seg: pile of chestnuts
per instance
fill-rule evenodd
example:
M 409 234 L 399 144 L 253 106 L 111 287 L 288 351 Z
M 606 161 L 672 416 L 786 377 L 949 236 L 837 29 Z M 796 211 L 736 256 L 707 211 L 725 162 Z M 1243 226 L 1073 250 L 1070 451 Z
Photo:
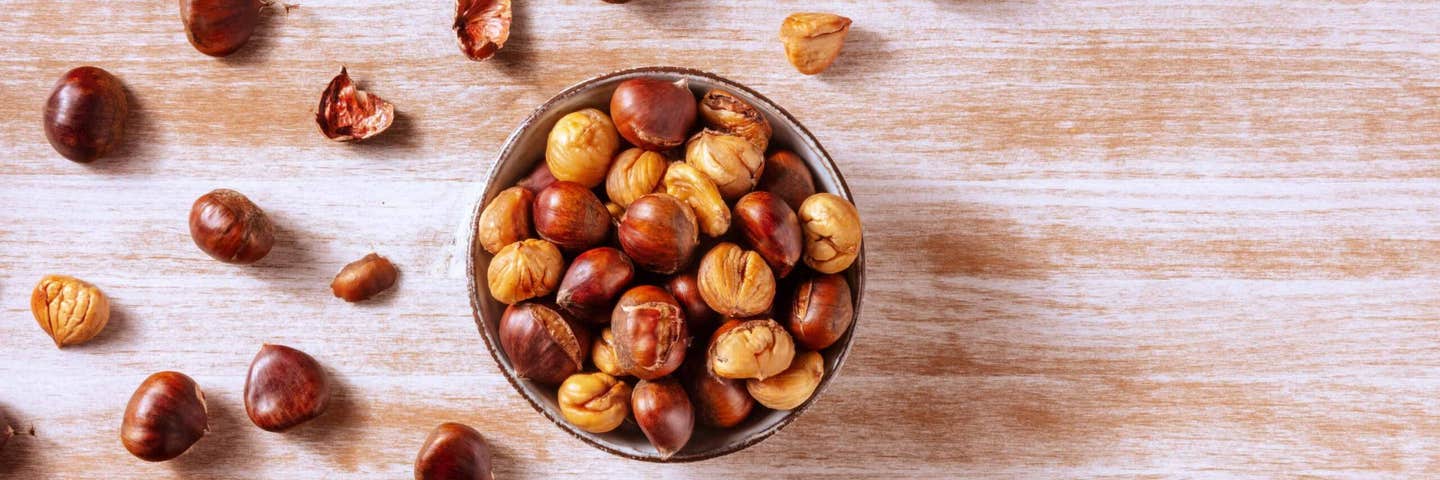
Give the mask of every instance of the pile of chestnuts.
M 761 111 L 730 92 L 712 89 L 697 98 L 685 80 L 641 76 L 619 83 L 606 110 L 588 108 L 563 115 L 548 134 L 544 162 L 518 184 L 497 194 L 478 216 L 477 243 L 493 256 L 485 273 L 490 295 L 508 305 L 497 326 L 499 344 L 517 376 L 557 389 L 559 412 L 575 427 L 593 433 L 611 432 L 632 421 L 665 459 L 684 448 L 697 426 L 721 430 L 739 425 L 758 407 L 793 410 L 809 399 L 824 377 L 822 351 L 837 343 L 854 322 L 851 287 L 844 274 L 860 253 L 862 230 L 856 207 L 840 196 L 817 191 L 813 176 L 799 155 L 770 145 L 772 126 Z

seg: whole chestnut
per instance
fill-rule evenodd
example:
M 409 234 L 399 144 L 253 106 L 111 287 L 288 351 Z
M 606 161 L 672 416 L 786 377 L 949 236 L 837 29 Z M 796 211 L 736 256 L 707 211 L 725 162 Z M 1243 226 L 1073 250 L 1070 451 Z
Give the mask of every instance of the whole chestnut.
M 398 276 L 398 272 L 392 263 L 387 259 L 372 252 L 361 258 L 344 266 L 332 281 L 331 286 L 333 295 L 349 302 L 357 302 L 369 299 L 393 286 Z
M 282 432 L 315 418 L 326 411 L 331 397 L 331 388 L 329 378 L 318 362 L 311 356 L 297 349 L 281 345 L 264 344 L 252 361 L 244 387 L 244 404 L 248 416 L 257 427 L 270 432 Z
M 804 200 L 816 193 L 816 187 L 812 174 L 802 158 L 792 152 L 785 150 L 778 150 L 768 156 L 756 190 L 767 191 L 782 198 L 792 209 L 798 211 Z
M 699 283 L 693 271 L 672 276 L 666 283 L 666 289 L 677 301 L 683 309 L 688 331 L 691 335 L 699 337 L 707 337 L 715 329 L 717 314 L 705 302 L 699 291 Z
M 601 315 L 606 313 L 614 300 L 619 296 L 634 277 L 634 267 L 628 257 L 618 250 L 610 247 L 599 247 L 584 252 L 574 259 L 561 282 L 557 294 L 557 303 L 559 307 L 583 320 L 595 323 L 603 323 L 609 319 Z
M 416 458 L 414 470 L 415 480 L 493 480 L 493 456 L 490 446 L 479 432 L 472 428 L 463 424 L 446 422 L 440 425 L 427 436 Z
M 615 377 L 627 376 L 628 372 L 621 368 L 614 349 L 613 331 L 607 327 L 602 329 L 601 334 L 595 338 L 591 351 L 591 359 L 597 370 Z
M 236 191 L 227 189 L 216 189 L 200 197 L 193 203 L 189 218 L 190 233 L 195 244 L 214 259 L 231 264 L 253 264 L 267 255 L 275 242 L 273 225 L 264 212 L 244 195 Z
M 531 208 L 535 195 L 521 186 L 515 186 L 502 191 L 485 207 L 478 220 L 477 237 L 483 248 L 493 254 L 511 243 L 529 238 L 531 226 Z
M 522 303 L 508 307 L 502 316 L 498 329 L 501 348 L 510 362 L 517 376 L 550 385 L 559 384 L 569 376 L 582 370 L 584 360 L 588 357 L 591 344 L 588 331 L 555 309 L 538 303 Z
M 146 378 L 133 394 L 125 410 L 120 432 L 121 443 L 130 453 L 143 460 L 153 462 L 170 460 L 184 453 L 208 432 L 208 415 L 204 395 L 193 379 L 181 373 L 163 370 Z
M 721 377 L 735 379 L 764 379 L 779 374 L 789 367 L 796 353 L 793 341 L 785 329 L 772 319 L 746 320 L 732 319 L 721 325 L 712 337 L 707 352 L 707 363 L 711 372 Z
M 862 228 L 858 212 L 852 203 L 837 195 L 826 193 L 818 193 L 805 200 L 798 213 L 801 223 L 805 244 L 803 258 L 806 264 L 816 271 L 823 273 L 839 273 L 849 267 L 859 255 L 862 239 Z
M 747 251 L 734 244 L 726 242 L 715 246 L 701 260 L 697 274 L 697 279 L 701 296 L 713 310 L 723 315 L 734 317 L 748 317 L 765 313 L 772 305 L 776 291 L 776 280 L 763 258 L 754 251 Z
M 752 190 L 763 172 L 764 162 L 763 151 L 743 137 L 710 129 L 705 129 L 690 139 L 686 146 L 685 161 L 713 180 L 723 197 L 728 200 L 736 199 Z
M 608 167 L 620 145 L 615 126 L 609 116 L 597 109 L 589 108 L 567 114 L 561 118 L 549 133 L 545 152 L 546 162 L 551 173 L 558 180 L 576 182 L 587 188 L 592 188 L 603 182 L 608 172 Z
M 45 134 L 52 147 L 64 157 L 75 162 L 88 163 L 106 155 L 122 142 L 129 110 L 128 98 L 119 80 L 107 71 L 94 66 L 82 66 L 68 71 L 56 82 L 45 105 L 43 116 Z
M 699 104 L 699 111 L 705 127 L 741 136 L 755 145 L 763 152 L 767 149 L 772 132 L 770 124 L 764 115 L 752 105 L 724 90 L 712 89 L 701 97 Z
M 673 196 L 661 193 L 644 195 L 631 204 L 621 220 L 618 232 L 618 240 L 623 250 L 640 267 L 661 274 L 673 274 L 689 264 L 698 242 L 698 227 L 695 215 L 690 208 Z
M 705 362 L 686 362 L 684 370 L 683 382 L 694 408 L 697 419 L 703 425 L 715 428 L 732 428 L 747 418 L 756 403 L 747 391 L 744 381 L 719 377 L 710 372 Z
M 712 237 L 720 237 L 729 230 L 731 219 L 730 210 L 713 181 L 707 176 L 687 163 L 681 162 L 672 162 L 665 172 L 663 183 L 664 192 L 677 198 L 691 207 L 703 234 Z
M 564 267 L 564 260 L 560 251 L 552 244 L 547 241 L 538 239 L 527 239 L 508 245 L 493 257 L 487 269 L 488 287 L 493 298 L 503 303 L 514 304 L 528 299 L 546 295 L 554 291 L 558 284 Z
M 780 197 L 764 191 L 756 191 L 745 195 L 734 205 L 734 217 L 747 244 L 763 258 L 778 278 L 786 278 L 800 260 L 803 238 L 797 215 Z
M 206 55 L 217 57 L 227 56 L 237 51 L 246 44 L 257 28 L 260 21 L 260 14 L 271 2 L 260 0 L 179 0 L 180 16 L 185 28 L 188 40 L 198 51 Z
M 750 379 L 746 381 L 746 388 L 750 395 L 762 405 L 775 410 L 790 410 L 799 406 L 811 397 L 821 381 L 824 371 L 823 359 L 819 353 L 811 351 L 796 355 L 788 368 L 782 372 L 763 380 Z
M 516 186 L 523 188 L 532 194 L 537 194 L 542 190 L 557 181 L 558 181 L 550 171 L 548 164 L 545 162 L 539 162 L 529 175 L 517 182 Z
M 684 389 L 674 378 L 666 378 L 652 380 L 641 380 L 633 391 L 631 403 L 636 422 L 652 445 L 656 448 L 662 458 L 668 458 L 683 448 L 690 438 L 694 427 L 694 412 L 693 407 Z
M 583 430 L 593 433 L 603 433 L 611 431 L 620 426 L 629 414 L 630 406 L 631 388 L 624 382 L 606 373 L 597 372 L 593 373 L 580 373 L 569 376 L 561 385 L 557 394 L 557 401 L 563 417 L 570 423 Z
M 535 198 L 533 209 L 534 228 L 539 235 L 563 250 L 573 252 L 581 251 L 602 243 L 608 234 L 611 222 L 610 213 L 592 191 L 579 184 L 567 181 L 558 181 L 541 191 Z
M 620 153 L 615 159 L 610 167 L 605 184 L 605 189 L 609 199 L 623 207 L 628 205 L 641 196 L 657 191 L 666 172 L 667 162 L 662 154 L 637 148 L 631 148 Z
M 659 78 L 641 77 L 627 80 L 618 85 L 611 98 L 610 111 L 620 135 L 633 144 L 647 150 L 657 151 L 670 149 L 683 143 L 696 120 L 696 100 L 685 79 L 675 81 Z
M 643 285 L 628 290 L 619 300 L 612 312 L 610 329 L 613 333 L 613 345 L 619 366 L 628 373 L 642 379 L 655 379 L 669 374 L 679 368 L 683 362 L 689 342 L 689 337 L 683 313 L 675 299 L 658 286 Z
M 511 0 L 457 0 L 455 19 L 452 28 L 456 33 L 460 48 L 469 59 L 476 61 L 482 61 L 490 58 L 503 47 L 508 38 L 512 21 Z
M 797 343 L 812 350 L 821 350 L 835 343 L 852 326 L 854 315 L 850 288 L 844 276 L 836 274 L 820 274 L 801 283 L 796 287 L 790 312 L 787 327 Z

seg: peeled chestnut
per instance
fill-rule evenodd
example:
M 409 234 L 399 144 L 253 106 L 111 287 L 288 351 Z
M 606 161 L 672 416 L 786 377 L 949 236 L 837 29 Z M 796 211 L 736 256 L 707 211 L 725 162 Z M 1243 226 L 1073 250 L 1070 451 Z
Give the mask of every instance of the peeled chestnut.
M 470 60 L 481 61 L 491 58 L 502 47 L 508 39 L 512 20 L 511 0 L 457 0 L 455 20 L 453 24 L 461 50 Z
M 736 379 L 765 379 L 780 373 L 789 367 L 795 354 L 795 346 L 790 336 L 782 326 L 770 319 L 747 320 L 729 320 L 719 327 L 711 339 L 707 354 L 707 362 L 711 371 L 720 377 Z
M 576 182 L 587 188 L 592 188 L 603 182 L 608 172 L 609 166 L 620 145 L 616 128 L 609 116 L 597 109 L 589 108 L 567 114 L 561 118 L 549 133 L 545 153 L 546 163 L 552 175 L 558 180 Z
M 599 314 L 607 313 L 614 300 L 619 296 L 634 277 L 634 267 L 628 257 L 618 250 L 610 247 L 600 247 L 586 251 L 576 257 L 571 264 L 560 284 L 556 299 L 558 306 L 585 321 L 603 323 L 609 319 Z
M 784 150 L 779 150 L 769 155 L 766 159 L 762 174 L 756 189 L 766 191 L 780 197 L 794 210 L 798 211 L 804 200 L 816 193 L 816 187 L 812 174 L 802 158 L 792 152 Z
M 392 263 L 387 259 L 372 252 L 361 258 L 344 266 L 332 281 L 331 286 L 333 295 L 349 302 L 357 302 L 367 300 L 392 287 L 397 279 L 398 272 Z
M 741 136 L 757 146 L 762 152 L 767 149 L 772 130 L 767 118 L 756 108 L 743 100 L 724 90 L 712 89 L 700 98 L 699 111 L 706 127 Z
M 443 423 L 430 433 L 425 440 L 416 458 L 414 474 L 416 480 L 493 480 L 493 458 L 491 448 L 481 434 L 471 427 L 457 423 Z
M 801 223 L 805 244 L 803 258 L 806 264 L 816 271 L 823 273 L 839 273 L 849 267 L 859 255 L 862 239 L 862 229 L 858 212 L 852 203 L 837 195 L 826 193 L 818 193 L 805 200 L 798 213 Z
M 624 371 L 642 379 L 653 379 L 667 375 L 679 368 L 684 359 L 689 337 L 683 313 L 675 299 L 661 288 L 649 285 L 643 285 L 631 289 L 622 296 L 614 308 L 611 318 L 611 330 L 614 336 L 613 343 L 618 363 Z
M 521 303 L 507 308 L 502 317 L 498 329 L 502 349 L 518 376 L 551 385 L 559 384 L 569 376 L 582 370 L 584 360 L 588 357 L 591 344 L 589 331 L 581 327 L 555 309 L 538 303 Z
M 738 198 L 754 188 L 763 171 L 764 163 L 763 151 L 743 137 L 710 129 L 706 129 L 690 139 L 686 146 L 686 162 L 713 180 L 723 197 L 728 200 Z
M 852 325 L 854 317 L 850 286 L 842 275 L 834 274 L 821 274 L 802 282 L 795 290 L 787 327 L 796 342 L 811 350 L 821 350 L 835 343 Z
M 631 402 L 636 422 L 652 445 L 656 447 L 662 458 L 668 458 L 683 448 L 690 438 L 694 428 L 694 413 L 692 405 L 683 387 L 673 377 L 654 380 L 643 380 L 634 388 Z
M 612 330 L 608 327 L 601 330 L 601 335 L 596 337 L 591 349 L 591 358 L 592 362 L 597 369 L 602 372 L 615 377 L 620 377 L 630 375 L 620 365 L 614 349 L 614 343 Z
M 577 373 L 568 377 L 560 387 L 557 396 L 557 401 L 563 417 L 573 425 L 591 433 L 603 433 L 611 431 L 620 426 L 629 414 L 631 389 L 625 382 L 605 373 Z
M 756 252 L 743 250 L 737 245 L 726 242 L 715 246 L 702 258 L 697 274 L 697 279 L 701 296 L 714 311 L 730 317 L 749 317 L 764 313 L 770 309 L 776 292 L 776 280 L 763 258 Z
M 631 148 L 620 153 L 615 159 L 610 167 L 605 184 L 606 193 L 610 200 L 621 206 L 627 206 L 641 196 L 657 191 L 666 172 L 667 162 L 662 154 L 635 148 Z
M 308 354 L 288 346 L 264 344 L 253 360 L 244 386 L 244 401 L 246 412 L 253 423 L 262 429 L 273 432 L 282 432 L 315 418 L 324 413 L 332 396 L 329 378 L 318 362 Z
M 55 84 L 45 105 L 43 117 L 45 134 L 52 147 L 65 158 L 76 162 L 87 163 L 105 156 L 122 142 L 129 109 L 128 98 L 119 80 L 107 71 L 97 67 L 83 66 L 67 71 Z
M 730 428 L 736 426 L 746 418 L 754 408 L 755 402 L 747 391 L 744 381 L 719 377 L 710 372 L 705 363 L 691 361 L 686 364 L 683 377 L 684 385 L 694 408 L 697 419 L 703 425 L 715 428 Z
M 237 51 L 246 44 L 257 28 L 262 10 L 272 2 L 261 0 L 179 0 L 180 15 L 190 42 L 198 51 L 209 56 L 224 57 Z
M 554 291 L 558 284 L 564 267 L 564 260 L 560 251 L 552 244 L 547 241 L 538 239 L 527 239 L 508 245 L 493 257 L 487 269 L 488 288 L 493 298 L 503 303 L 514 304 L 528 299 L 546 295 Z
M 779 410 L 790 410 L 799 406 L 811 397 L 821 381 L 824 372 L 823 359 L 819 353 L 811 351 L 796 355 L 789 368 L 780 373 L 762 380 L 751 379 L 746 381 L 746 388 L 752 398 L 768 408 Z
M 274 227 L 263 211 L 241 193 L 227 189 L 217 189 L 199 197 L 193 204 L 189 217 L 190 233 L 195 244 L 203 251 L 218 261 L 235 264 L 253 264 L 268 254 L 274 243 Z
M 685 142 L 687 135 L 696 121 L 696 100 L 685 79 L 676 81 L 649 77 L 641 77 L 627 80 L 618 85 L 611 98 L 610 111 L 620 135 L 633 144 L 647 150 L 658 151 L 675 147 Z
M 142 460 L 156 462 L 169 460 L 181 455 L 208 432 L 208 415 L 204 395 L 192 378 L 177 372 L 165 371 L 153 374 L 143 381 L 132 396 L 124 413 L 120 434 L 121 442 L 129 452 Z
M 666 170 L 663 181 L 664 192 L 673 196 L 692 208 L 702 232 L 709 237 L 720 237 L 729 230 L 731 222 L 730 210 L 715 184 L 708 176 L 684 162 L 672 162 Z
M 695 215 L 691 209 L 673 196 L 661 193 L 644 195 L 630 205 L 621 220 L 618 232 L 619 243 L 626 254 L 642 268 L 663 274 L 673 274 L 689 264 L 698 242 L 698 227 Z
M 778 278 L 785 278 L 801 259 L 803 238 L 797 215 L 780 197 L 764 191 L 755 191 L 744 196 L 734 205 L 734 217 L 747 244 L 763 258 Z
M 540 236 L 566 251 L 581 251 L 602 243 L 605 239 L 610 227 L 611 219 L 609 212 L 595 194 L 585 187 L 569 181 L 558 181 L 541 191 L 535 198 L 533 212 L 535 230 Z
M 484 249 L 493 254 L 505 246 L 530 237 L 531 224 L 531 208 L 535 195 L 521 186 L 516 186 L 501 191 L 485 208 L 479 217 L 477 229 L 477 238 Z
M 683 273 L 673 276 L 666 284 L 666 289 L 677 301 L 683 308 L 688 330 L 691 335 L 703 338 L 709 335 L 716 326 L 716 312 L 707 305 L 700 293 L 697 279 L 695 273 Z

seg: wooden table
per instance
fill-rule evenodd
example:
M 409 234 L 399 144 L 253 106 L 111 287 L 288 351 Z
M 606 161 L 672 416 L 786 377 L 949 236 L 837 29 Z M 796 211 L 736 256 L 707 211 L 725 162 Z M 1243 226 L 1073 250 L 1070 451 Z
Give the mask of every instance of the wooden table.
M 500 476 L 518 477 L 721 478 L 1356 476 L 1416 478 L 1440 474 L 1440 4 L 1428 2 L 1008 2 L 943 0 L 897 2 L 640 0 L 621 6 L 590 0 L 519 2 L 511 43 L 491 62 L 470 63 L 454 45 L 450 4 L 391 0 L 309 0 L 286 18 L 271 17 L 248 48 L 227 60 L 208 59 L 187 45 L 173 2 L 0 1 L 0 312 L 0 411 L 24 431 L 0 455 L 0 478 L 406 478 L 427 430 L 444 420 L 474 424 L 495 443 Z M 617 68 L 659 64 L 700 67 L 745 83 L 784 105 L 823 141 L 847 176 L 867 225 L 869 282 L 855 350 L 837 382 L 811 411 L 778 435 L 739 454 L 695 464 L 666 466 L 621 460 L 572 439 L 534 412 L 505 382 L 484 347 L 470 315 L 464 275 L 466 223 L 482 179 L 504 137 L 535 106 L 568 84 Z M 124 79 L 136 109 L 121 153 L 88 166 L 65 161 L 43 139 L 40 108 L 56 77 L 82 63 L 102 66 Z M 340 381 L 337 404 L 316 423 L 281 436 L 251 426 L 239 399 L 248 363 L 263 341 L 292 345 L 314 354 Z M 177 461 L 150 465 L 129 456 L 116 439 L 124 404 L 144 376 L 168 368 L 190 373 L 209 394 L 211 434 Z M 238 268 L 209 260 L 191 244 L 185 220 L 192 200 L 218 186 L 243 190 L 280 224 L 279 244 L 260 265 Z M 34 323 L 26 303 L 33 284 L 46 273 L 74 274 L 100 285 L 113 299 L 113 323 L 94 343 L 60 351 Z M 341 66 L 403 112 L 392 131 L 360 146 L 329 143 L 312 124 L 317 95 Z M 776 37 L 781 18 L 797 10 L 833 10 L 856 20 L 845 54 L 825 75 L 804 78 L 787 65 Z M 376 302 L 352 306 L 331 297 L 327 283 L 340 266 L 374 249 L 393 259 L 403 271 L 397 291 Z

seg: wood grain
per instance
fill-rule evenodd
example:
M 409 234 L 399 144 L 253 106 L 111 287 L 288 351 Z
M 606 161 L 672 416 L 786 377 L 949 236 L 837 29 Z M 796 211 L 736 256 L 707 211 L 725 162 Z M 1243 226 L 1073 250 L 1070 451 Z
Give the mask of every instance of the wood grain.
M 450 4 L 391 0 L 307 0 L 287 17 L 270 17 L 250 46 L 230 59 L 208 59 L 187 45 L 173 2 L 0 1 L 0 282 L 0 412 L 23 431 L 0 455 L 0 478 L 406 478 L 425 433 L 443 420 L 473 424 L 494 441 L 504 478 L 581 477 L 607 472 L 642 478 L 1066 478 L 1273 477 L 1421 478 L 1440 474 L 1440 182 L 1440 4 L 1432 2 L 928 1 L 899 2 L 638 0 L 623 6 L 588 0 L 519 3 L 511 42 L 493 61 L 472 64 L 454 46 Z M 484 173 L 505 136 L 535 106 L 567 85 L 608 70 L 655 63 L 703 68 L 748 84 L 786 107 L 823 141 L 845 173 L 867 225 L 869 287 L 853 356 L 821 402 L 777 436 L 741 453 L 696 464 L 665 466 L 620 460 L 573 440 L 532 411 L 500 376 L 475 330 L 464 291 L 464 226 Z M 124 81 L 136 106 L 128 141 L 117 156 L 86 166 L 63 161 L 44 140 L 39 111 L 56 77 L 82 63 L 106 67 Z M 309 427 L 279 436 L 250 426 L 240 402 L 245 369 L 262 342 L 284 343 L 314 354 L 339 379 L 338 406 Z M 210 435 L 175 463 L 147 464 L 128 456 L 116 438 L 125 400 L 146 374 L 181 369 L 204 386 L 215 416 Z M 241 269 L 209 260 L 191 244 L 184 220 L 192 199 L 218 186 L 243 190 L 279 222 L 279 244 L 261 264 Z M 31 286 L 48 272 L 76 275 L 105 289 L 115 307 L 111 326 L 92 344 L 58 352 L 34 323 L 26 305 Z M 392 131 L 363 145 L 335 145 L 318 134 L 312 120 L 318 94 L 343 63 L 364 87 L 394 102 L 401 113 Z M 824 75 L 802 78 L 785 63 L 776 35 L 783 16 L 801 10 L 834 11 L 856 20 L 842 58 Z M 325 286 L 340 266 L 375 249 L 403 271 L 396 291 L 356 307 L 331 298 Z

